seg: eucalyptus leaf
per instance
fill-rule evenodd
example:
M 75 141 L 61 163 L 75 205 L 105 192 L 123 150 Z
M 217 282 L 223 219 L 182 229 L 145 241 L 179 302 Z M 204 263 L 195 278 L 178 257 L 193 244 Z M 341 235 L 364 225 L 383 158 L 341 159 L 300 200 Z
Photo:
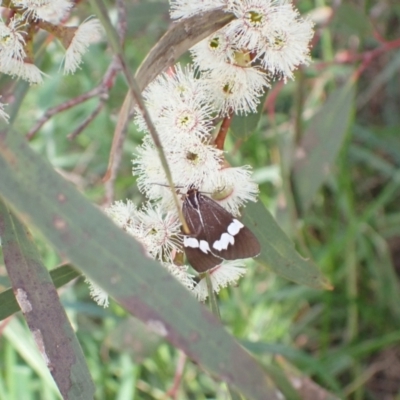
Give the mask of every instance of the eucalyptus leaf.
M 276 343 L 241 341 L 244 347 L 251 352 L 258 355 L 278 355 L 288 360 L 304 373 L 310 375 L 315 375 L 328 387 L 336 392 L 340 392 L 341 388 L 341 385 L 333 375 L 329 373 L 324 362 L 317 359 L 300 349 L 294 348 L 287 345 Z
M 20 309 L 19 305 L 16 300 L 12 288 L 10 288 L 0 293 L 0 321 L 6 318 L 19 311 Z M 58 288 L 64 285 L 81 274 L 69 265 L 64 265 L 49 271 L 52 280 L 55 287 Z
M 344 141 L 348 126 L 353 113 L 354 92 L 355 92 L 353 83 L 351 80 L 346 84 L 333 92 L 326 102 L 310 121 L 302 139 L 296 152 L 296 159 L 293 166 L 293 179 L 299 207 L 304 213 L 312 203 L 317 192 L 329 175 Z
M 0 201 L 0 230 L 5 264 L 13 289 L 35 342 L 47 365 L 64 399 L 73 400 L 82 400 L 93 398 L 95 390 L 81 347 L 58 296 L 49 274 L 42 262 L 37 248 L 25 226 L 11 213 L 5 204 Z
M 129 354 L 135 363 L 139 364 L 143 362 L 145 358 L 150 357 L 155 351 L 160 343 L 162 343 L 162 339 L 139 320 L 133 317 L 129 317 L 119 322 L 115 328 L 110 333 L 105 343 L 112 349 L 117 351 L 122 354 Z
M 252 231 L 257 237 L 261 246 L 261 253 L 255 260 L 264 265 L 277 274 L 285 278 L 297 283 L 320 289 L 330 289 L 331 285 L 318 268 L 309 260 L 305 259 L 296 251 L 293 243 L 280 228 L 271 215 L 261 202 L 249 203 L 246 208 L 246 212 L 243 221 Z
M 246 115 L 234 115 L 230 128 L 234 136 L 234 137 L 244 139 L 252 134 L 256 129 L 261 118 L 263 112 L 264 104 L 269 90 L 265 90 L 264 94 L 263 94 L 257 107 L 257 112 Z

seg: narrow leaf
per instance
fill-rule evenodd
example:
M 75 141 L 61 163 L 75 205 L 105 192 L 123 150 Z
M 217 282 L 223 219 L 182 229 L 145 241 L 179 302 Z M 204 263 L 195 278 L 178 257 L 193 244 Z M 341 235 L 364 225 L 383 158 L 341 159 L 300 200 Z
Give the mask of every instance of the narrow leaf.
M 251 352 L 260 356 L 265 354 L 270 355 L 278 355 L 286 359 L 296 366 L 300 370 L 305 374 L 310 375 L 314 375 L 318 377 L 319 381 L 324 383 L 327 387 L 332 389 L 337 392 L 340 392 L 341 386 L 334 376 L 328 372 L 325 364 L 316 358 L 302 350 L 285 345 L 276 343 L 241 341 L 242 345 Z
M 131 317 L 125 319 L 118 323 L 114 329 L 110 333 L 105 343 L 106 346 L 123 354 L 129 354 L 136 364 L 141 364 L 146 358 L 151 356 L 155 351 L 160 343 L 162 343 L 162 339 L 152 331 L 149 328 L 136 318 Z
M 316 288 L 330 289 L 331 285 L 329 283 L 319 270 L 310 260 L 306 260 L 297 253 L 293 243 L 280 228 L 271 215 L 261 202 L 256 203 L 249 203 L 246 208 L 246 212 L 243 221 L 253 232 L 257 237 L 261 245 L 261 253 L 256 260 L 269 268 L 274 272 L 279 275 L 294 282 Z
M 64 399 L 86 399 L 93 398 L 95 389 L 88 370 L 82 350 L 67 317 L 64 309 L 60 302 L 55 288 L 47 270 L 41 262 L 37 249 L 25 227 L 12 215 L 3 202 L 0 201 L 0 229 L 5 265 L 19 304 L 37 345 Z
M 0 293 L 0 321 L 6 318 L 19 311 L 20 309 L 19 305 L 16 300 L 12 288 L 10 288 Z M 52 280 L 55 287 L 58 288 L 64 285 L 81 274 L 68 265 L 64 265 L 50 271 L 50 276 Z
M 307 129 L 296 152 L 296 159 L 293 166 L 293 177 L 296 194 L 301 211 L 305 212 L 312 202 L 318 190 L 327 178 L 339 152 L 344 140 L 353 110 L 354 86 L 350 80 L 347 84 L 333 92 L 326 102 L 310 121 Z
M 286 376 L 285 372 L 281 369 L 276 366 L 272 365 L 266 365 L 265 368 L 268 372 L 270 376 L 273 376 L 274 381 L 279 388 L 283 395 L 285 399 L 296 400 L 301 400 L 305 397 L 300 397 L 299 393 L 295 389 L 288 376 Z
M 25 362 L 40 378 L 42 385 L 53 395 L 45 398 L 52 399 L 62 399 L 60 392 L 54 380 L 46 366 L 43 358 L 35 344 L 34 340 L 25 322 L 17 318 L 11 318 L 2 328 L 2 339 L 4 337 Z M 14 368 L 14 372 L 16 375 L 19 368 Z M 1 399 L 8 400 L 10 397 L 0 397 Z M 27 399 L 27 390 L 24 397 L 23 400 Z M 33 391 L 28 394 L 33 394 Z
M 257 107 L 257 112 L 246 115 L 234 115 L 231 125 L 231 130 L 233 134 L 236 138 L 244 139 L 251 135 L 256 129 L 261 118 L 263 111 L 265 100 L 269 91 L 265 89 L 264 95 L 260 98 L 260 102 Z

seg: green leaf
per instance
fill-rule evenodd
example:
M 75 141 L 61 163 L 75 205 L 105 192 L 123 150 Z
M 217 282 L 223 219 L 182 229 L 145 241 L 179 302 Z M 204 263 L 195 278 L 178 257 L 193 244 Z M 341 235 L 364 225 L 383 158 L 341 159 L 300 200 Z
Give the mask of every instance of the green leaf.
M 167 30 L 169 21 L 165 18 L 165 14 L 168 13 L 169 8 L 167 2 L 155 1 L 150 2 L 128 2 L 126 5 L 127 15 L 126 17 L 129 22 L 126 35 L 130 38 L 133 38 L 143 31 L 148 31 L 157 27 L 158 30 Z
M 54 380 L 46 366 L 45 362 L 39 350 L 35 344 L 34 340 L 25 322 L 18 318 L 12 318 L 3 325 L 2 336 L 27 364 L 41 379 L 43 383 L 43 387 L 50 389 L 49 396 L 43 398 L 50 399 L 62 399 L 60 392 Z M 15 364 L 2 360 L 4 363 L 2 367 L 4 371 L 9 370 L 19 377 L 19 372 L 20 368 Z M 33 399 L 28 395 L 32 395 L 33 390 L 30 390 L 25 386 L 25 396 L 20 398 L 27 399 Z M 1 399 L 9 399 L 10 397 L 0 396 Z M 15 397 L 10 398 L 15 400 Z
M 299 394 L 294 388 L 292 384 L 282 369 L 279 368 L 273 365 L 266 365 L 265 368 L 268 372 L 268 374 L 272 376 L 274 380 L 279 389 L 282 393 L 285 399 L 292 400 L 302 400 Z
M 93 398 L 95 390 L 82 350 L 58 296 L 49 274 L 42 262 L 35 245 L 28 231 L 8 209 L 0 200 L 0 232 L 5 264 L 13 289 L 33 337 L 64 399 L 79 399 L 83 400 Z
M 252 134 L 256 129 L 260 120 L 263 111 L 265 100 L 269 91 L 266 89 L 264 93 L 260 99 L 260 102 L 257 107 L 257 112 L 246 115 L 235 115 L 233 118 L 230 129 L 235 137 L 244 139 Z
M 336 392 L 340 392 L 341 386 L 334 376 L 328 372 L 324 363 L 303 351 L 286 345 L 275 343 L 241 341 L 245 348 L 251 352 L 260 356 L 264 354 L 271 355 L 279 355 L 290 361 L 292 363 L 305 374 L 310 375 L 315 375 L 328 387 L 329 387 Z
M 293 166 L 293 179 L 297 198 L 300 209 L 305 212 L 311 204 L 318 190 L 327 178 L 343 143 L 352 114 L 353 110 L 354 86 L 351 80 L 347 84 L 333 92 L 326 102 L 311 120 L 306 130 L 297 150 L 296 159 Z
M 24 139 L 14 132 L 0 132 L 0 194 L 19 214 L 24 220 L 34 224 L 56 249 L 67 257 L 73 264 L 104 289 L 129 311 L 140 319 L 149 327 L 178 347 L 212 373 L 235 387 L 250 399 L 277 399 L 277 395 L 266 373 L 254 358 L 245 351 L 206 308 L 202 305 L 160 264 L 146 256 L 141 245 L 119 228 L 96 207 L 89 203 L 70 183 L 66 181 L 46 162 L 30 149 Z
M 368 14 L 361 7 L 357 5 L 344 2 L 336 9 L 332 23 L 332 29 L 337 32 L 338 35 L 345 37 L 351 37 L 353 34 L 361 40 L 364 40 L 374 35 L 373 25 Z
M 6 318 L 21 310 L 15 298 L 12 288 L 10 288 L 0 293 L 0 321 Z M 52 280 L 55 287 L 58 288 L 64 285 L 81 274 L 75 270 L 69 265 L 64 265 L 49 271 Z
M 257 237 L 261 245 L 261 253 L 255 260 L 264 265 L 280 276 L 295 282 L 301 284 L 320 289 L 330 289 L 331 285 L 318 269 L 312 262 L 301 257 L 296 251 L 293 243 L 280 228 L 271 215 L 261 202 L 249 203 L 246 207 L 246 212 L 243 221 L 253 232 Z
M 111 348 L 122 354 L 129 354 L 136 364 L 141 364 L 145 358 L 150 357 L 155 351 L 160 343 L 162 343 L 162 339 L 152 331 L 138 319 L 130 317 L 121 321 L 109 335 L 105 343 Z

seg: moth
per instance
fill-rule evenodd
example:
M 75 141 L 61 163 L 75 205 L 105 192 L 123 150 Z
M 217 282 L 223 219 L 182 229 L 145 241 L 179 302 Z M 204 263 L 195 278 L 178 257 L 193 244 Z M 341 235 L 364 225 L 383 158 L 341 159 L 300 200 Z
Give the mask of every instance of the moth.
M 185 234 L 183 242 L 184 250 L 188 261 L 197 272 L 201 273 L 211 269 L 222 263 L 223 260 L 233 260 L 254 257 L 260 253 L 260 245 L 254 234 L 236 218 L 212 199 L 202 194 L 195 187 L 190 187 L 186 194 L 183 204 L 182 211 L 191 234 Z

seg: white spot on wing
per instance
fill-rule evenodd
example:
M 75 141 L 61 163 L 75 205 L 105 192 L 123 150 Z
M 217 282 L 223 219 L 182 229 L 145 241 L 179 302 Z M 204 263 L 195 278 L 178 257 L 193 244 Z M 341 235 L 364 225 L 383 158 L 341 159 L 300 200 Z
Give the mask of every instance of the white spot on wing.
M 244 227 L 244 226 L 241 222 L 236 219 L 233 219 L 233 220 L 228 227 L 227 230 L 230 235 L 235 236 L 240 230 L 240 229 Z
M 184 247 L 199 248 L 200 246 L 199 242 L 196 238 L 185 236 L 183 241 Z
M 16 299 L 20 307 L 22 312 L 25 314 L 30 312 L 31 310 L 32 312 L 32 306 L 29 300 L 28 301 L 27 293 L 23 290 L 24 289 L 18 288 L 15 293 Z
M 228 248 L 229 244 L 232 244 L 233 245 L 235 241 L 233 236 L 227 233 L 223 233 L 220 239 L 214 242 L 213 247 L 215 249 L 219 251 L 224 250 L 225 250 Z
M 206 254 L 210 251 L 211 251 L 211 250 L 207 241 L 203 240 L 200 241 L 200 246 L 199 246 L 201 251 Z

